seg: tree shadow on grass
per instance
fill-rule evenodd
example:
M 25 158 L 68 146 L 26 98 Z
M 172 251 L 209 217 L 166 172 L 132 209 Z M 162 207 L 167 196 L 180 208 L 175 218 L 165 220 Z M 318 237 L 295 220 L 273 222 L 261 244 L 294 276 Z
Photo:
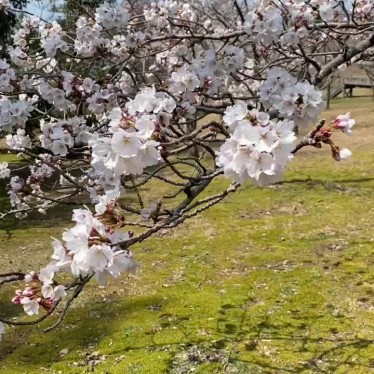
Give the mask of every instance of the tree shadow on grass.
M 193 345 L 193 351 L 189 346 L 181 345 L 180 350 L 188 353 L 183 355 L 190 361 L 189 366 L 196 370 L 207 364 L 220 363 L 225 373 L 249 374 L 250 373 L 261 374 L 265 373 L 269 374 L 292 373 L 298 374 L 307 373 L 334 373 L 341 369 L 348 373 L 368 373 L 374 371 L 374 361 L 368 350 L 372 348 L 374 343 L 373 339 L 311 337 L 301 334 L 299 329 L 293 326 L 294 330 L 283 334 L 281 330 L 289 330 L 292 325 L 287 323 L 275 325 L 264 323 L 259 325 L 258 331 L 236 331 L 236 337 L 229 336 L 236 330 L 231 327 L 228 334 L 222 335 L 220 339 L 212 342 L 198 342 Z M 170 374 L 180 373 L 182 367 L 186 366 L 186 362 L 181 362 L 175 359 L 178 355 L 177 353 L 171 360 L 171 367 Z M 282 352 L 277 352 L 278 347 Z
M 174 300 L 151 296 L 139 296 L 123 299 L 116 297 L 107 302 L 92 302 L 84 306 L 78 306 L 70 310 L 61 326 L 46 335 L 40 331 L 54 322 L 43 323 L 35 327 L 21 328 L 12 332 L 5 339 L 5 346 L 0 355 L 4 366 L 10 368 L 14 365 L 27 367 L 30 373 L 41 367 L 48 367 L 54 364 L 62 365 L 65 369 L 74 361 L 82 360 L 84 353 L 99 350 L 114 359 L 130 351 L 139 353 L 139 360 L 146 360 L 146 352 L 170 352 L 169 373 L 182 373 L 186 361 L 197 369 L 211 365 L 228 365 L 236 370 L 235 373 L 332 373 L 343 367 L 353 373 L 359 370 L 373 369 L 367 350 L 374 342 L 368 339 L 350 339 L 338 336 L 326 337 L 322 331 L 321 336 L 309 337 L 304 321 L 310 327 L 323 317 L 319 316 L 274 323 L 265 318 L 255 326 L 247 325 L 245 321 L 251 319 L 250 308 L 242 311 L 242 316 L 228 313 L 232 309 L 241 310 L 241 306 L 225 304 L 218 313 L 216 327 L 206 321 L 205 316 L 194 316 L 195 321 L 190 315 L 163 313 L 162 309 Z M 206 336 L 198 334 L 205 324 L 212 329 Z M 274 353 L 264 354 L 263 345 L 275 347 Z M 286 354 L 284 357 L 294 357 L 289 362 L 281 355 L 277 358 L 276 347 Z M 68 350 L 68 354 L 63 356 L 59 353 L 63 350 Z M 180 353 L 185 361 L 180 362 Z
M 322 348 L 320 352 L 316 353 L 310 358 L 302 360 L 297 363 L 284 364 L 278 365 L 263 359 L 255 359 L 251 360 L 238 357 L 233 358 L 233 361 L 242 364 L 263 369 L 257 373 L 294 373 L 298 374 L 307 373 L 334 373 L 339 369 L 350 370 L 343 372 L 350 373 L 363 372 L 364 369 L 368 373 L 374 371 L 374 364 L 371 360 L 364 364 L 359 358 L 368 359 L 361 356 L 361 352 L 373 345 L 374 340 L 361 339 L 345 340 L 343 339 L 338 341 L 334 347 L 330 348 Z M 315 339 L 307 338 L 301 338 L 290 336 L 284 336 L 280 337 L 272 336 L 266 339 L 266 342 L 271 341 L 282 340 L 291 344 L 297 341 L 301 340 L 306 344 L 318 344 L 322 346 L 325 343 L 331 343 L 331 340 L 320 338 Z M 345 352 L 349 348 L 349 355 Z M 297 356 L 297 352 L 293 355 Z
M 251 360 L 244 358 L 243 352 L 234 356 L 232 360 L 245 364 L 258 366 L 262 370 L 257 373 L 333 373 L 340 368 L 344 367 L 350 370 L 365 370 L 369 368 L 374 369 L 374 361 L 369 360 L 370 354 L 367 350 L 373 348 L 374 340 L 365 338 L 357 338 L 354 331 L 344 331 L 340 333 L 331 325 L 324 321 L 325 316 L 320 313 L 316 315 L 311 314 L 292 318 L 288 321 L 272 323 L 267 317 L 258 325 L 256 333 L 250 340 L 253 344 L 245 344 L 245 350 L 255 352 Z M 238 337 L 242 337 L 247 341 L 250 333 L 242 322 L 238 326 Z M 265 353 L 259 349 L 261 344 L 270 346 L 269 352 Z M 281 359 L 285 357 L 300 358 L 289 363 L 285 359 Z M 242 321 L 246 320 L 249 310 L 244 310 Z M 321 323 L 326 324 L 324 332 L 320 327 Z M 310 331 L 314 331 L 315 337 L 310 336 Z M 278 364 L 281 360 L 283 364 Z
M 275 184 L 279 185 L 283 185 L 300 183 L 315 185 L 324 185 L 322 186 L 328 185 L 352 183 L 355 184 L 369 182 L 374 181 L 374 177 L 367 177 L 363 178 L 355 178 L 343 179 L 333 180 L 331 179 L 327 180 L 323 180 L 311 178 L 295 178 L 282 181 L 278 183 Z
M 372 348 L 374 340 L 370 339 L 349 338 L 332 334 L 322 331 L 316 334 L 321 336 L 313 337 L 309 336 L 308 325 L 310 329 L 313 324 L 320 325 L 319 321 L 323 316 L 310 316 L 299 321 L 270 323 L 264 315 L 264 320 L 256 326 L 250 327 L 245 325 L 245 320 L 252 317 L 244 310 L 242 317 L 235 320 L 225 316 L 225 312 L 231 309 L 238 309 L 238 306 L 226 304 L 222 306 L 216 328 L 212 335 L 216 338 L 212 340 L 203 338 L 185 343 L 154 344 L 152 349 L 162 351 L 169 345 L 174 345 L 174 355 L 170 361 L 170 373 L 181 373 L 186 366 L 186 360 L 190 361 L 188 367 L 198 371 L 207 365 L 218 363 L 228 370 L 221 372 L 246 374 L 251 373 L 333 373 L 340 368 L 348 369 L 352 373 L 358 370 L 374 369 L 374 360 L 370 361 L 370 353 L 368 349 Z M 181 363 L 177 355 L 182 352 L 185 360 Z M 147 345 L 137 349 L 150 350 Z M 356 335 L 351 331 L 349 335 Z
M 107 303 L 101 302 L 92 302 L 84 306 L 72 307 L 68 312 L 64 320 L 60 326 L 48 333 L 43 333 L 43 329 L 50 326 L 55 322 L 59 315 L 35 326 L 20 326 L 15 329 L 9 328 L 4 338 L 0 359 L 5 360 L 3 365 L 27 364 L 30 369 L 34 367 L 47 366 L 58 361 L 64 361 L 58 353 L 65 348 L 77 359 L 77 351 L 97 350 L 97 344 L 102 340 L 116 334 L 120 334 L 122 329 L 124 338 L 127 328 L 122 326 L 122 321 L 128 319 L 154 304 L 158 304 L 164 301 L 157 297 L 138 297 L 124 300 L 114 299 Z M 19 345 L 21 337 L 23 344 Z

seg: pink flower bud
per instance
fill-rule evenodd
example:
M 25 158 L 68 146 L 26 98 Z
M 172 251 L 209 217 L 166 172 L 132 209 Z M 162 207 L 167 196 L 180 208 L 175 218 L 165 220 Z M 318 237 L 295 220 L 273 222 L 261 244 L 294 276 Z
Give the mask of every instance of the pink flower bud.
M 350 118 L 350 114 L 349 112 L 344 115 L 340 115 L 338 116 L 331 122 L 334 128 L 339 129 L 341 129 L 345 134 L 349 135 L 353 134 L 351 129 L 355 124 L 355 120 Z
M 22 296 L 26 297 L 30 297 L 34 295 L 36 292 L 36 290 L 30 287 L 28 287 L 22 292 Z
M 21 298 L 18 296 L 16 296 L 12 298 L 12 303 L 17 304 L 17 305 L 21 303 L 20 302 Z

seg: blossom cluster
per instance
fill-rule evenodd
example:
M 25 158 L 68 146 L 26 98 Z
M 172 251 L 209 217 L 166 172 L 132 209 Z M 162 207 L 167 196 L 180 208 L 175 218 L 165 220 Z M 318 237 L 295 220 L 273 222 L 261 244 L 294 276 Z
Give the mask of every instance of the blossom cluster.
M 259 184 L 266 184 L 277 181 L 281 178 L 286 162 L 290 160 L 293 156 L 291 152 L 294 147 L 293 143 L 296 139 L 293 130 L 294 125 L 293 121 L 286 120 L 280 121 L 272 121 L 267 113 L 254 110 L 248 111 L 246 102 L 240 101 L 231 107 L 228 107 L 223 118 L 225 124 L 233 131 L 231 135 L 221 147 L 217 155 L 217 162 L 223 169 L 226 175 L 232 178 L 239 183 L 244 183 L 248 178 Z
M 163 93 L 157 93 L 154 87 L 146 87 L 137 94 L 134 99 L 129 101 L 126 105 L 125 112 L 119 107 L 112 110 L 109 116 L 108 134 L 102 134 L 96 133 L 89 139 L 89 144 L 92 148 L 92 165 L 96 174 L 101 181 L 101 185 L 108 189 L 119 188 L 120 180 L 123 175 L 136 175 L 141 174 L 146 167 L 158 164 L 161 159 L 159 148 L 159 142 L 155 140 L 155 133 L 160 127 L 161 123 L 165 124 L 168 120 L 176 107 L 176 104 L 173 98 Z
M 6 162 L 1 162 L 0 165 L 0 179 L 10 178 L 10 169 L 8 167 L 9 164 Z
M 74 227 L 64 232 L 62 236 L 63 242 L 55 239 L 53 243 L 54 252 L 52 256 L 52 261 L 48 268 L 53 273 L 60 270 L 66 271 L 77 277 L 94 276 L 100 284 L 105 284 L 107 277 L 110 275 L 115 277 L 120 275 L 121 272 L 131 270 L 136 266 L 131 252 L 127 250 L 122 250 L 119 245 L 130 238 L 130 233 L 118 229 L 123 225 L 123 216 L 116 217 L 117 213 L 114 202 L 118 195 L 114 197 L 113 193 L 109 193 L 102 197 L 100 201 L 96 206 L 96 215 L 87 209 L 76 209 L 73 213 L 73 221 L 77 222 Z M 117 220 L 116 225 L 106 225 L 105 222 L 114 217 Z
M 42 120 L 40 122 L 40 126 L 42 133 L 40 136 L 40 142 L 43 147 L 52 151 L 54 155 L 66 156 L 68 152 L 69 148 L 87 145 L 91 134 L 87 129 L 84 122 L 82 123 L 83 119 L 77 116 L 63 120 L 58 120 L 46 122 Z
M 30 138 L 26 133 L 25 129 L 19 128 L 14 135 L 10 134 L 6 135 L 6 142 L 9 149 L 15 151 L 19 151 L 23 150 L 32 146 L 32 142 Z
M 325 108 L 325 103 L 322 98 L 322 92 L 318 90 L 308 82 L 300 82 L 293 76 L 285 70 L 280 68 L 274 68 L 269 70 L 267 78 L 259 90 L 261 103 L 268 109 L 272 108 L 278 110 L 281 117 L 292 119 L 296 125 L 308 125 L 317 119 L 321 110 Z
M 19 95 L 19 100 L 11 100 L 5 97 L 0 98 L 0 131 L 10 132 L 13 127 L 24 127 L 27 120 L 31 115 L 33 108 L 30 100 L 24 95 Z
M 18 176 L 12 176 L 7 187 L 7 191 L 11 205 L 15 210 L 15 216 L 18 218 L 23 218 L 27 216 L 27 213 L 31 206 L 28 204 L 30 196 L 26 195 L 23 190 L 24 184 L 24 180 Z
M 166 1 L 152 2 L 149 8 L 145 6 L 144 13 L 144 17 L 150 26 L 155 26 L 159 28 L 167 27 L 169 25 L 168 18 L 170 16 L 174 16 L 176 13 L 178 4 L 177 1 L 169 0 L 164 0 Z
M 39 274 L 32 272 L 25 276 L 26 287 L 22 290 L 20 289 L 16 290 L 15 295 L 12 300 L 13 303 L 17 305 L 22 305 L 25 312 L 29 316 L 38 314 L 40 306 L 47 311 L 60 299 L 66 296 L 65 286 L 54 284 L 53 279 L 54 274 L 53 269 L 46 268 L 41 270 Z
M 11 80 L 15 80 L 16 74 L 14 70 L 15 69 L 12 69 L 7 61 L 3 59 L 0 59 L 0 91 L 8 93 L 8 92 L 12 92 L 14 88 L 11 84 Z
M 17 218 L 25 218 L 30 210 L 36 207 L 39 213 L 45 214 L 47 209 L 54 205 L 52 201 L 45 198 L 45 194 L 42 187 L 42 183 L 53 175 L 56 169 L 52 167 L 57 162 L 50 154 L 40 154 L 39 159 L 35 159 L 33 164 L 29 165 L 29 174 L 27 178 L 22 178 L 17 175 L 12 176 L 6 188 L 9 197 L 10 203 Z M 10 177 L 11 173 L 7 163 L 0 163 L 0 177 Z
M 22 305 L 26 314 L 31 315 L 38 314 L 40 307 L 48 311 L 60 299 L 66 296 L 66 287 L 58 284 L 54 279 L 56 274 L 61 271 L 68 272 L 77 278 L 94 277 L 101 284 L 105 284 L 108 276 L 118 277 L 122 272 L 133 270 L 136 266 L 131 251 L 121 249 L 120 244 L 130 238 L 132 234 L 119 229 L 123 226 L 124 217 L 119 214 L 115 205 L 115 201 L 118 197 L 118 193 L 110 192 L 100 198 L 99 203 L 95 205 L 96 213 L 94 214 L 88 209 L 77 209 L 73 211 L 73 221 L 77 222 L 74 227 L 64 232 L 62 236 L 63 241 L 55 239 L 52 244 L 54 250 L 51 262 L 38 273 L 32 272 L 25 276 L 26 287 L 22 290 L 17 290 L 12 303 Z
M 129 18 L 129 12 L 123 4 L 112 4 L 105 2 L 99 6 L 96 10 L 95 17 L 96 22 L 106 28 L 119 28 L 124 27 L 127 25 Z
M 309 34 L 307 27 L 311 23 L 320 21 L 327 22 L 334 20 L 342 20 L 347 19 L 347 15 L 351 14 L 355 5 L 355 17 L 364 19 L 368 18 L 373 10 L 374 3 L 369 0 L 358 1 L 348 0 L 343 1 L 335 0 L 331 1 L 321 0 L 303 1 L 305 0 L 289 0 L 280 2 L 252 1 L 248 12 L 245 17 L 244 28 L 248 34 L 252 36 L 254 41 L 259 44 L 269 46 L 273 43 L 280 42 L 286 45 L 296 45 L 303 39 L 308 38 Z

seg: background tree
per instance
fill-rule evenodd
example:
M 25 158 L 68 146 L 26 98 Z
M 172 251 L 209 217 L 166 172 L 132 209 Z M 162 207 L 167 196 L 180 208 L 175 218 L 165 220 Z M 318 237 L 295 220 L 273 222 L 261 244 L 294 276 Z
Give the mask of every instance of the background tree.
M 7 55 L 7 45 L 11 44 L 11 39 L 10 37 L 12 32 L 12 28 L 16 25 L 17 17 L 18 13 L 10 10 L 4 7 L 0 7 L 0 49 L 1 47 L 0 53 L 0 57 L 3 58 Z M 28 0 L 10 0 L 10 5 L 11 3 L 13 9 L 21 10 L 26 7 Z
M 59 18 L 59 23 L 66 29 L 70 29 L 74 28 L 75 23 L 79 17 L 83 13 L 94 13 L 96 8 L 106 0 L 66 0 L 62 4 L 54 6 L 54 11 L 59 13 L 61 15 Z M 115 0 L 110 0 L 107 2 L 111 3 L 115 2 Z

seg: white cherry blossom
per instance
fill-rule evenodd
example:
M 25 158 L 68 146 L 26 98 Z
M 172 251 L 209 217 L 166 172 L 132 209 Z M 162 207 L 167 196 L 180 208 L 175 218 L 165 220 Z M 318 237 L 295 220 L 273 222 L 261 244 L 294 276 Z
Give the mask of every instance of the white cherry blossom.
M 34 299 L 30 299 L 29 297 L 24 297 L 21 299 L 21 303 L 26 314 L 30 316 L 38 314 L 39 310 L 39 305 L 38 301 Z
M 0 165 L 0 179 L 10 178 L 10 173 L 11 172 L 9 168 L 8 167 L 8 163 L 6 162 L 1 162 Z

